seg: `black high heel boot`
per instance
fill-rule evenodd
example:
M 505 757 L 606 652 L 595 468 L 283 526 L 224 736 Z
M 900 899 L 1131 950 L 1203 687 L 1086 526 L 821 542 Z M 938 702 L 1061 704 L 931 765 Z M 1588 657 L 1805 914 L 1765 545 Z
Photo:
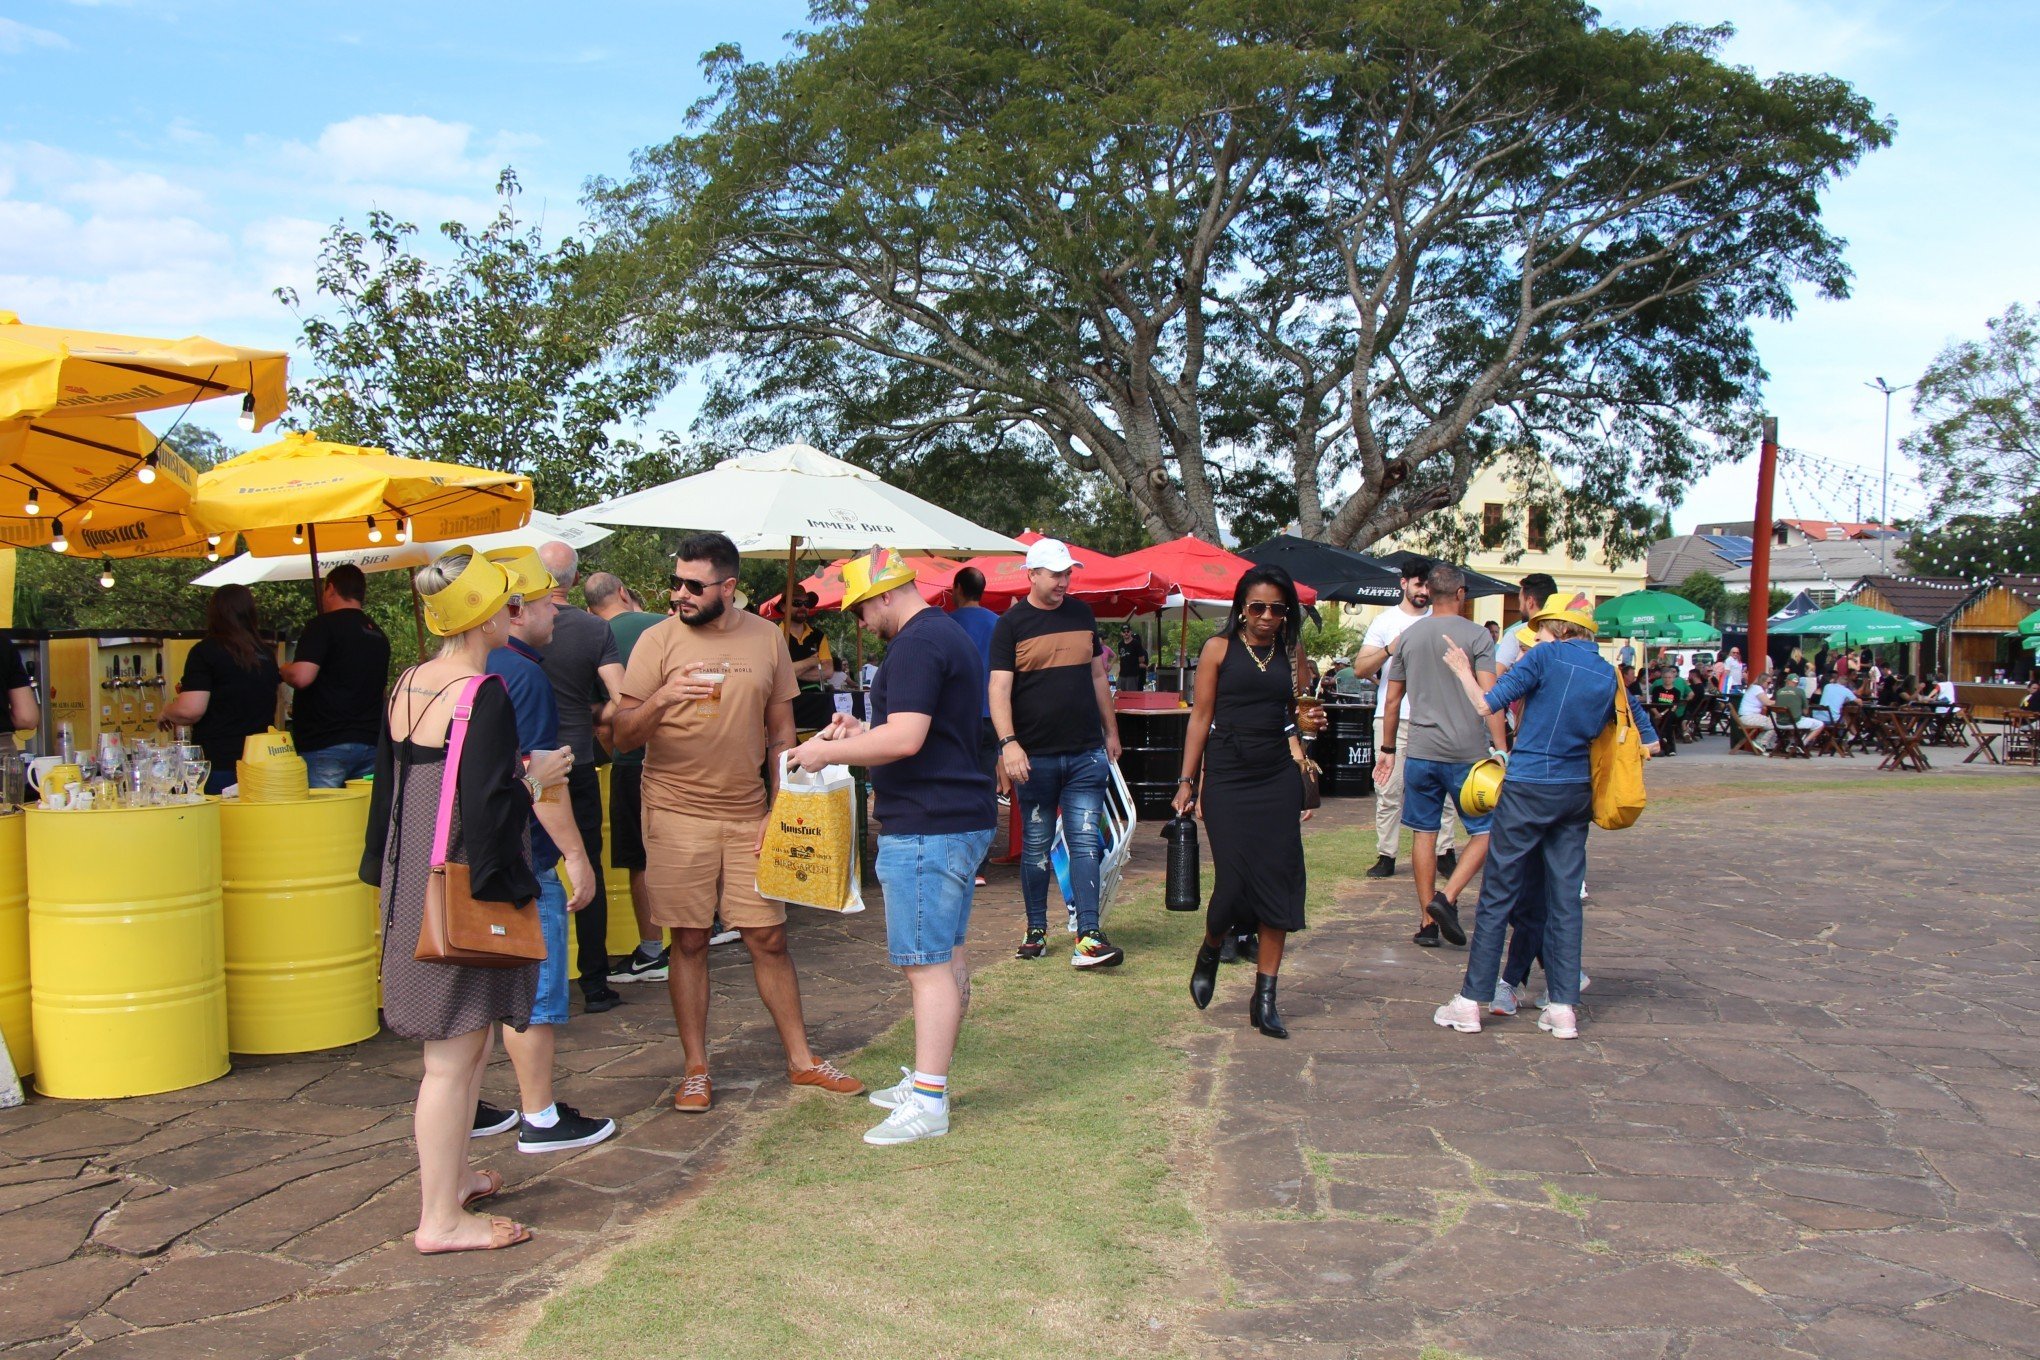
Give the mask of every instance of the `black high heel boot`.
M 1287 1040 L 1289 1033 L 1281 1019 L 1277 1007 L 1277 976 L 1257 973 L 1254 992 L 1250 1004 L 1249 1016 L 1250 1024 L 1269 1037 Z
M 1190 983 L 1190 993 L 1194 1003 L 1200 1009 L 1206 1008 L 1214 995 L 1216 978 L 1220 960 L 1220 950 L 1201 944 L 1196 956 Z

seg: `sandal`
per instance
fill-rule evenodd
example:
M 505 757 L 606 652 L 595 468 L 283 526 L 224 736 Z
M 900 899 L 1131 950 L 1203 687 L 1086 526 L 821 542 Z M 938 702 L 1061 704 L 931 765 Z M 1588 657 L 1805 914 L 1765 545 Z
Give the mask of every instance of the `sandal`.
M 489 1181 L 484 1189 L 471 1192 L 462 1199 L 461 1206 L 464 1210 L 480 1201 L 491 1198 L 500 1193 L 504 1186 L 504 1180 L 500 1173 L 492 1169 L 484 1169 L 479 1173 Z
M 493 1216 L 490 1220 L 493 1235 L 487 1244 L 441 1247 L 429 1247 L 417 1246 L 414 1238 L 414 1246 L 419 1254 L 428 1255 L 506 1249 L 532 1240 L 533 1234 L 529 1228 L 510 1219 Z

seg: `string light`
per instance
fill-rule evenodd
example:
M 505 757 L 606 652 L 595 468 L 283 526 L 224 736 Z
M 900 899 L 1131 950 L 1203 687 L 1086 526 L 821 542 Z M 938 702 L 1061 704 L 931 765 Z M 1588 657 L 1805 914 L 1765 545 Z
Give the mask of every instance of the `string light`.
M 104 589 L 112 589 L 116 582 L 110 566 L 110 560 L 103 565 L 98 579 L 99 585 Z
M 400 518 L 394 540 L 399 544 L 409 543 L 411 536 L 411 519 L 407 516 Z
M 137 480 L 145 485 L 154 483 L 157 479 L 158 455 L 152 451 L 146 457 L 136 471 Z M 110 581 L 110 575 L 102 579 Z
M 304 525 L 300 524 L 294 527 L 292 542 L 294 546 L 303 546 L 305 542 L 305 530 Z
M 221 536 L 216 534 L 207 535 L 207 545 L 213 547 L 217 547 L 221 541 Z
M 50 547 L 53 552 L 60 554 L 67 553 L 70 545 L 64 530 L 61 518 L 54 518 L 52 522 L 53 535 Z
M 25 514 L 30 517 L 40 516 L 41 510 L 39 502 L 39 490 L 32 486 L 28 490 L 24 507 Z
M 372 544 L 379 544 L 384 537 L 375 517 L 371 515 L 366 518 L 367 530 L 367 539 Z

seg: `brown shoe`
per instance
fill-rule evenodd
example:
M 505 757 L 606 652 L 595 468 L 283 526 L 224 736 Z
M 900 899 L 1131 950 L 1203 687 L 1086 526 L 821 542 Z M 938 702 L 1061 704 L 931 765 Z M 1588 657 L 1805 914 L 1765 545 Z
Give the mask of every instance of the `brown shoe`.
M 712 1107 L 712 1084 L 706 1070 L 686 1074 L 674 1100 L 674 1109 L 683 1112 L 705 1112 Z
M 805 1070 L 788 1069 L 788 1080 L 796 1086 L 814 1086 L 839 1095 L 856 1095 L 865 1092 L 864 1084 L 855 1078 L 843 1073 L 829 1062 L 824 1060 Z

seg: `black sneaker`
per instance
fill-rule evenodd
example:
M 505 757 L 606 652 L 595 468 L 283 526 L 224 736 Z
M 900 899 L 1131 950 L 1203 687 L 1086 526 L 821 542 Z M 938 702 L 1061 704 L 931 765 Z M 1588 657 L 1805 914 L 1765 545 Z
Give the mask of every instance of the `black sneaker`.
M 609 976 L 610 983 L 654 982 L 667 980 L 669 974 L 670 947 L 662 948 L 652 957 L 644 956 L 641 945 L 620 963 L 612 966 Z
M 1237 937 L 1231 934 L 1223 936 L 1220 948 L 1219 961 L 1223 964 L 1238 963 L 1241 957 L 1239 950 Z
M 1015 952 L 1018 959 L 1037 959 L 1044 956 L 1046 948 L 1046 929 L 1029 928 L 1026 932 L 1022 943 Z
M 1117 966 L 1124 960 L 1123 950 L 1110 944 L 1100 928 L 1080 935 L 1073 949 L 1071 960 L 1072 966 L 1079 969 Z
M 584 1010 L 586 1014 L 600 1014 L 615 1008 L 622 1000 L 621 995 L 612 988 L 606 987 L 599 990 L 584 990 Z
M 520 1124 L 520 1114 L 503 1110 L 484 1101 L 478 1101 L 470 1134 L 470 1138 L 481 1138 L 509 1132 Z
M 1419 946 L 1429 948 L 1438 948 L 1441 943 L 1439 928 L 1435 922 L 1426 922 L 1412 937 L 1414 943 Z
M 1237 937 L 1236 952 L 1240 960 L 1250 962 L 1258 962 L 1259 935 L 1256 931 L 1241 932 Z
M 1456 870 L 1458 862 L 1458 856 L 1456 851 L 1447 851 L 1437 856 L 1436 873 L 1442 879 L 1449 879 Z
M 559 1102 L 556 1106 L 558 1119 L 550 1128 L 538 1128 L 528 1121 L 520 1118 L 521 1127 L 517 1146 L 520 1153 L 531 1154 L 579 1149 L 601 1143 L 617 1132 L 614 1120 L 588 1118 L 567 1104 Z
M 1378 855 L 1375 864 L 1365 872 L 1364 876 L 1371 879 L 1385 879 L 1393 877 L 1396 863 L 1394 856 L 1384 855 Z
M 1445 941 L 1455 946 L 1467 945 L 1467 937 L 1461 925 L 1455 905 L 1448 900 L 1442 892 L 1436 892 L 1428 909 L 1433 924 L 1437 926 Z

